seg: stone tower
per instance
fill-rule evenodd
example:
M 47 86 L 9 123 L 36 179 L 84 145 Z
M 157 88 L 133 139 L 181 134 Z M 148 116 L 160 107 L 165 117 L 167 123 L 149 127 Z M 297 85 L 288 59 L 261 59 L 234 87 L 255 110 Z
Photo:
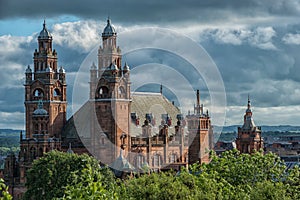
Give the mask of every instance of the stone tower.
M 104 163 L 109 164 L 119 155 L 120 147 L 124 150 L 124 156 L 127 156 L 129 148 L 129 142 L 130 105 L 131 101 L 130 92 L 130 72 L 129 67 L 126 63 L 122 66 L 121 61 L 122 57 L 120 48 L 117 45 L 117 34 L 109 18 L 102 34 L 102 46 L 99 47 L 98 54 L 98 68 L 93 64 L 90 71 L 90 100 L 94 112 L 91 112 L 91 129 L 92 139 L 91 143 L 93 147 L 93 154 Z
M 209 161 L 209 152 L 213 147 L 213 133 L 210 118 L 208 114 L 208 110 L 206 113 L 203 113 L 203 105 L 200 104 L 200 94 L 198 89 L 197 92 L 197 102 L 194 108 L 194 114 L 190 114 L 190 113 L 186 116 L 188 124 L 188 129 L 189 133 L 188 137 L 189 143 L 188 141 L 189 146 L 188 151 L 188 163 L 191 164 L 198 162 L 203 163 L 208 163 Z
M 34 59 L 33 73 L 30 66 L 27 67 L 25 74 L 26 78 L 24 86 L 25 86 L 25 98 L 26 128 L 26 135 L 20 135 L 20 181 L 24 182 L 24 174 L 26 169 L 29 168 L 33 160 L 43 155 L 43 153 L 56 149 L 60 150 L 61 146 L 61 132 L 63 127 L 66 122 L 66 111 L 67 107 L 66 94 L 66 82 L 65 71 L 62 67 L 58 70 L 57 63 L 57 53 L 52 47 L 52 37 L 47 28 L 44 20 L 43 28 L 38 37 L 38 49 L 35 50 L 33 59 Z
M 251 153 L 255 150 L 257 151 L 263 148 L 263 139 L 261 136 L 261 128 L 255 125 L 252 115 L 251 105 L 249 97 L 248 98 L 248 102 L 246 112 L 244 116 L 244 123 L 242 127 L 238 127 L 238 136 L 236 140 L 237 149 L 242 153 Z

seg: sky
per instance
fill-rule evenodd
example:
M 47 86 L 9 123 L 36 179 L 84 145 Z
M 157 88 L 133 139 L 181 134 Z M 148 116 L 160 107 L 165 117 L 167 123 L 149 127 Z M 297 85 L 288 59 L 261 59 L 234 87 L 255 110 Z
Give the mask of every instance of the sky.
M 63 65 L 67 72 L 69 112 L 68 117 L 72 111 L 73 86 L 76 81 L 76 77 L 86 56 L 101 42 L 101 33 L 106 24 L 106 20 L 109 15 L 119 35 L 123 32 L 130 31 L 138 36 L 140 28 L 151 27 L 161 28 L 170 30 L 189 38 L 196 43 L 202 46 L 216 65 L 224 84 L 226 99 L 226 105 L 224 109 L 226 112 L 225 125 L 242 124 L 247 102 L 248 93 L 250 96 L 254 119 L 257 125 L 300 125 L 300 20 L 300 0 L 244 0 L 208 0 L 192 0 L 182 1 L 160 0 L 142 1 L 138 0 L 124 1 L 114 0 L 68 1 L 0 0 L 0 128 L 24 129 L 24 73 L 27 66 L 33 63 L 32 57 L 34 50 L 37 46 L 37 35 L 41 31 L 43 20 L 46 19 L 47 26 L 53 37 L 53 44 L 58 54 L 59 66 Z M 183 73 L 193 81 L 193 72 L 188 70 L 190 65 L 168 53 L 157 51 L 143 50 L 124 57 L 130 60 L 132 68 L 146 62 L 169 66 L 177 66 L 187 69 Z M 205 81 L 197 81 L 192 84 L 193 89 L 200 88 L 202 102 L 212 110 L 211 95 Z M 146 74 L 148 67 L 143 70 L 137 70 L 140 74 L 134 76 L 136 80 Z M 186 102 L 194 104 L 194 97 L 187 96 Z M 186 48 L 182 43 L 180 48 Z

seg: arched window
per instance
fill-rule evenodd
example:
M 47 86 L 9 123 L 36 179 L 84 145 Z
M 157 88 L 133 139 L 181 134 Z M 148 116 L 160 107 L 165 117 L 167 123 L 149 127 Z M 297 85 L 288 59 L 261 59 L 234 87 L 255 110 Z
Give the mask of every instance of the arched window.
M 55 97 L 60 96 L 60 90 L 57 88 L 56 87 L 53 91 L 53 96 Z
M 108 93 L 109 91 L 107 87 L 105 86 L 103 86 L 99 88 L 97 96 L 99 97 L 97 98 L 107 98 L 108 97 Z
M 125 98 L 126 95 L 124 87 L 120 86 L 118 89 L 118 94 L 119 98 Z
M 43 97 L 44 95 L 43 91 L 40 89 L 35 89 L 33 94 L 35 98 L 36 97 Z
M 144 163 L 145 163 L 145 158 L 142 154 L 138 154 L 135 158 L 135 164 L 136 168 L 141 169 L 142 168 Z

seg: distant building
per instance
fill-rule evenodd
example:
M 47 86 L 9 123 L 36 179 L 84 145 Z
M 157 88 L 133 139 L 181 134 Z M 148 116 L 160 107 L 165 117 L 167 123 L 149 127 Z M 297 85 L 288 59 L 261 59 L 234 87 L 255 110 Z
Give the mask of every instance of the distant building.
M 259 151 L 259 150 L 264 148 L 264 144 L 263 139 L 261 135 L 261 128 L 255 125 L 252 115 L 251 105 L 249 97 L 248 98 L 248 102 L 246 112 L 244 116 L 244 123 L 242 127 L 238 127 L 238 135 L 236 139 L 236 146 L 238 150 L 242 153 L 251 153 L 254 151 Z
M 183 166 L 197 162 L 209 162 L 209 152 L 213 147 L 213 134 L 209 112 L 203 112 L 203 107 L 200 103 L 200 94 L 197 90 L 197 102 L 193 112 L 184 117 L 176 106 L 163 96 L 161 88 L 161 93 L 131 93 L 130 88 L 130 67 L 125 63 L 122 67 L 122 57 L 121 50 L 117 45 L 117 34 L 109 18 L 102 34 L 102 45 L 98 51 L 98 68 L 94 63 L 90 70 L 90 91 L 89 100 L 67 121 L 66 116 L 67 102 L 66 91 L 67 87 L 65 70 L 57 65 L 57 53 L 52 47 L 52 37 L 44 21 L 43 28 L 38 37 L 38 48 L 34 53 L 34 62 L 33 71 L 29 65 L 25 73 L 25 97 L 26 135 L 20 134 L 20 153 L 18 157 L 10 156 L 6 159 L 4 172 L 3 176 L 10 187 L 16 199 L 20 197 L 25 190 L 26 172 L 31 166 L 33 161 L 51 150 L 79 153 L 87 153 L 93 155 L 103 163 L 108 164 L 113 168 L 119 168 L 114 170 L 117 176 L 124 176 L 119 172 L 140 171 L 146 168 L 151 170 L 178 169 Z
M 270 140 L 270 138 L 265 144 L 265 148 L 266 152 L 272 152 L 276 154 L 282 158 L 285 162 L 292 163 L 298 163 L 299 165 L 300 157 L 300 136 L 295 134 L 287 133 L 275 139 Z
M 215 151 L 217 155 L 221 155 L 224 152 L 230 150 L 234 150 L 232 149 L 236 148 L 236 144 L 235 141 L 219 141 L 215 144 L 214 148 L 214 152 Z

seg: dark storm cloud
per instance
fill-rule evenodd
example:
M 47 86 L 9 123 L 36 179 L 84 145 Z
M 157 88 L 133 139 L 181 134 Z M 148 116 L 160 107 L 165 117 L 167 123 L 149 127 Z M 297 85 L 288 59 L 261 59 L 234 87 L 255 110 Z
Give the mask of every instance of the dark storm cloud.
M 40 17 L 54 17 L 60 15 L 73 15 L 85 18 L 96 18 L 101 19 L 106 18 L 109 14 L 113 19 L 122 23 L 127 22 L 140 23 L 178 22 L 185 21 L 204 22 L 218 20 L 227 20 L 232 16 L 240 16 L 255 17 L 273 15 L 299 15 L 299 0 L 291 0 L 287 1 L 283 0 L 251 0 L 247 1 L 235 0 L 211 0 L 207 1 L 191 0 L 184 1 L 162 0 L 143 1 L 139 0 L 124 1 L 116 0 L 95 0 L 85 1 L 79 0 L 65 1 L 57 0 L 47 1 L 25 0 L 2 0 L 0 4 L 0 19 L 15 17 L 17 18 L 22 17 L 29 18 Z

